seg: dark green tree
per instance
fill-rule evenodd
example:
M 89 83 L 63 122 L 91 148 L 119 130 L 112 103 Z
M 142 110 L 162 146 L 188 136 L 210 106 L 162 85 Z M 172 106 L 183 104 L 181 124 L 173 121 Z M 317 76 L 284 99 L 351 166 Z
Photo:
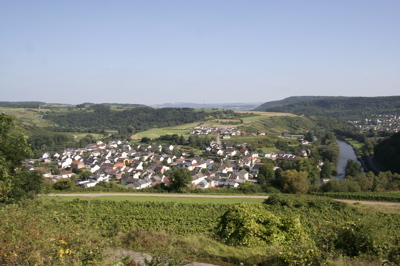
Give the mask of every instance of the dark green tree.
M 257 180 L 260 185 L 262 185 L 266 184 L 266 180 L 267 181 L 264 175 L 262 174 L 258 174 L 257 176 Z
M 66 179 L 62 179 L 53 184 L 53 188 L 57 190 L 70 190 L 74 188 L 75 187 L 75 183 L 70 179 L 68 178 L 64 178 Z
M 172 191 L 177 192 L 185 192 L 188 186 L 191 183 L 192 179 L 191 172 L 183 168 L 176 168 L 167 174 L 170 180 L 170 187 Z
M 290 193 L 304 193 L 308 192 L 309 188 L 309 184 L 307 178 L 307 173 L 305 172 L 299 172 L 295 170 L 287 170 L 282 172 L 280 179 L 281 186 L 284 191 Z
M 6 115 L 4 113 L 0 115 L 0 202 L 7 203 L 11 203 L 26 198 L 31 198 L 42 191 L 43 183 L 43 178 L 39 172 L 28 172 L 22 166 L 22 160 L 23 160 L 32 156 L 32 152 L 29 146 L 27 136 L 23 134 L 21 128 L 14 122 L 14 118 Z
M 238 188 L 238 190 L 245 194 L 261 193 L 261 189 L 260 185 L 250 182 L 245 182 L 241 184 L 240 184 Z
M 314 160 L 302 158 L 297 160 L 294 163 L 295 170 L 305 172 L 309 173 L 308 174 L 308 180 L 311 185 L 315 185 L 318 184 L 319 178 L 320 177 L 319 170 L 316 166 L 316 163 L 312 161 Z
M 266 181 L 272 183 L 275 181 L 275 176 L 274 165 L 272 162 L 268 161 L 267 161 L 260 167 L 259 172 L 260 175 L 264 176 Z M 262 184 L 261 181 L 260 184 Z
M 351 176 L 352 177 L 356 177 L 360 172 L 361 174 L 361 167 L 359 163 L 354 161 L 350 159 L 347 162 L 346 168 L 345 171 L 345 177 L 347 178 Z
M 325 161 L 322 167 L 321 166 L 321 170 L 320 174 L 322 179 L 331 179 L 334 169 L 332 165 L 329 161 Z
M 151 142 L 151 139 L 147 137 L 143 137 L 140 142 L 142 143 L 146 143 L 147 144 Z

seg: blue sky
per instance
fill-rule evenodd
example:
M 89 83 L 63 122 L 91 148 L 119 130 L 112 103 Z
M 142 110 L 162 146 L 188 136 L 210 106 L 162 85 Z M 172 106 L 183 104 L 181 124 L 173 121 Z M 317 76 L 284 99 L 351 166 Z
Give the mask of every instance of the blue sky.
M 314 95 L 345 96 L 383 96 L 400 95 L 400 0 L 388 0 L 283 1 L 189 0 L 138 1 L 130 0 L 70 0 L 66 1 L 34 0 L 0 0 L 0 101 L 38 101 L 64 103 L 105 102 L 155 104 L 171 102 L 220 103 L 245 102 L 266 102 L 291 96 Z

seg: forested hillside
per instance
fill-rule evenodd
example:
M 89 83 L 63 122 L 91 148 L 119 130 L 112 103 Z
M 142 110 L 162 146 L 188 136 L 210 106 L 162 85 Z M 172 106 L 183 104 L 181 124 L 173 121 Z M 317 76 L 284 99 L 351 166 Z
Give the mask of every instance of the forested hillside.
M 400 96 L 391 96 L 389 97 L 341 97 L 329 98 L 314 100 L 303 100 L 298 102 L 277 106 L 271 107 L 265 104 L 257 108 L 258 110 L 270 112 L 287 112 L 302 115 L 323 115 L 335 117 L 343 119 L 354 119 L 368 116 L 372 114 L 398 114 L 400 111 Z
M 278 106 L 282 106 L 299 102 L 307 101 L 318 100 L 329 98 L 337 98 L 339 97 L 331 96 L 291 96 L 293 97 L 289 97 L 282 100 L 274 101 L 267 102 L 254 109 L 254 111 L 263 111 L 269 108 L 275 107 Z
M 55 124 L 54 131 L 77 132 L 88 131 L 88 129 L 105 130 L 119 130 L 121 134 L 131 134 L 135 132 L 153 128 L 173 126 L 181 124 L 190 123 L 197 121 L 203 121 L 208 117 L 212 117 L 217 118 L 221 116 L 227 115 L 231 117 L 235 115 L 233 111 L 219 111 L 211 112 L 199 111 L 189 108 L 166 108 L 156 109 L 149 107 L 144 107 L 132 108 L 124 110 L 113 110 L 107 105 L 94 105 L 89 108 L 80 111 L 66 112 L 50 112 L 44 115 L 42 118 L 50 120 Z

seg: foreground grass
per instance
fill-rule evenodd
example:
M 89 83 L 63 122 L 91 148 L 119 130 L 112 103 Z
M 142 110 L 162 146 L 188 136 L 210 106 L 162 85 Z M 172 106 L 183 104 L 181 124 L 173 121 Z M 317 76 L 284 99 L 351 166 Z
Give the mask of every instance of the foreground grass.
M 216 227 L 225 211 L 231 208 L 231 204 L 188 204 L 176 202 L 132 202 L 128 197 L 123 200 L 105 200 L 97 198 L 71 201 L 70 197 L 41 197 L 37 200 L 19 205 L 0 206 L 0 244 L 0 265 L 134 265 L 129 252 L 137 251 L 150 254 L 154 257 L 150 265 L 181 265 L 193 261 L 207 262 L 219 265 L 381 265 L 388 257 L 390 251 L 396 252 L 399 247 L 396 240 L 399 236 L 399 215 L 372 211 L 365 212 L 354 206 L 324 198 L 318 197 L 279 194 L 272 200 L 262 205 L 276 217 L 292 217 L 300 221 L 302 230 L 293 231 L 302 235 L 301 242 L 296 234 L 292 236 L 295 241 L 281 244 L 265 243 L 253 247 L 229 246 L 223 243 L 216 234 Z M 127 256 L 115 255 L 122 250 L 127 250 Z M 242 229 L 246 232 L 248 223 Z

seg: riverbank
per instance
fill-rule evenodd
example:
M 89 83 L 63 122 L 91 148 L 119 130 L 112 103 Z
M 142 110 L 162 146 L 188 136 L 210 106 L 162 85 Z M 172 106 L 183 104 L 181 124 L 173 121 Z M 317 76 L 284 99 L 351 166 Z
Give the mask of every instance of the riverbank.
M 376 174 L 384 170 L 380 167 L 374 159 L 374 155 L 364 156 L 360 153 L 357 152 L 362 148 L 363 144 L 357 141 L 347 138 L 345 139 L 341 139 L 338 141 L 344 142 L 351 146 L 353 150 L 356 160 L 360 163 L 363 170 L 365 172 L 373 171 Z M 338 142 L 339 146 L 341 145 Z
M 337 171 L 337 175 L 334 178 L 341 179 L 345 178 L 345 170 L 347 165 L 347 161 L 350 159 L 354 161 L 359 163 L 362 167 L 362 164 L 358 157 L 357 158 L 356 149 L 346 140 L 336 140 L 336 141 L 339 146 L 339 155 L 338 160 L 336 166 Z

